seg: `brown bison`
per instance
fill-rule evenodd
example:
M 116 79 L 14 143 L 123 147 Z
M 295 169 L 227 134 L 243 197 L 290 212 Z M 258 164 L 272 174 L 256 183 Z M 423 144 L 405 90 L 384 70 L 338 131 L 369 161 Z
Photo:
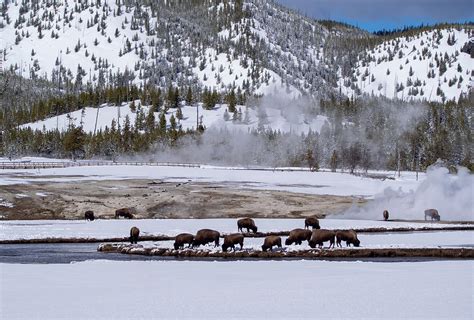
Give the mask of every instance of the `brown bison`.
M 235 252 L 235 246 L 236 244 L 240 244 L 240 249 L 242 250 L 243 247 L 244 237 L 242 234 L 229 234 L 231 235 L 226 235 L 224 238 L 224 242 L 222 246 L 222 250 L 225 252 L 226 252 L 228 248 L 232 248 Z
M 424 211 L 424 216 L 426 221 L 428 216 L 432 220 L 440 221 L 440 216 L 437 209 L 428 209 Z
M 209 243 L 214 242 L 216 248 L 219 244 L 220 233 L 218 231 L 207 229 L 200 229 L 196 234 L 193 241 L 193 247 L 197 247 L 201 245 L 205 245 Z
M 180 248 L 184 248 L 184 244 L 188 244 L 188 247 L 191 247 L 193 243 L 194 237 L 194 235 L 187 233 L 180 233 L 182 234 L 178 234 L 175 238 L 174 247 L 175 250 L 178 250 Z
M 314 230 L 309 241 L 309 244 L 311 248 L 315 248 L 317 244 L 320 247 L 322 247 L 324 242 L 329 241 L 330 241 L 330 245 L 329 248 L 334 247 L 335 238 L 336 234 L 335 232 L 331 230 L 320 229 L 318 230 Z
M 139 236 L 140 230 L 136 227 L 132 227 L 130 231 L 130 241 L 132 245 L 134 243 L 137 244 Z
M 94 221 L 95 218 L 94 213 L 92 210 L 87 210 L 89 211 L 86 211 L 84 215 L 85 219 L 85 220 Z
M 389 218 L 389 214 L 388 210 L 384 210 L 383 213 L 383 217 L 386 222 Z
M 356 247 L 360 247 L 360 241 L 357 237 L 357 233 L 353 230 L 347 230 L 345 231 L 337 231 L 336 234 L 336 242 L 337 246 L 342 247 L 341 242 L 342 241 L 346 241 L 346 246 L 350 246 L 350 244 L 352 244 Z
M 264 243 L 262 246 L 262 250 L 265 251 L 268 249 L 272 250 L 274 245 L 280 248 L 282 247 L 281 241 L 281 237 L 277 236 L 268 236 L 264 238 Z
M 303 229 L 299 229 L 299 228 L 291 231 L 288 237 L 285 241 L 285 245 L 290 245 L 294 243 L 300 245 L 301 245 L 303 241 L 307 241 L 311 238 L 312 232 L 309 230 Z
M 256 233 L 258 229 L 253 219 L 249 218 L 242 218 L 237 221 L 238 231 L 243 232 L 242 230 L 243 228 L 247 229 L 247 232 L 251 232 L 249 231 L 252 230 L 252 232 Z
M 115 218 L 117 219 L 121 217 L 123 217 L 129 219 L 133 219 L 134 217 L 135 209 L 133 208 L 120 208 L 122 209 L 117 209 L 115 212 Z
M 320 229 L 319 221 L 318 218 L 313 216 L 314 217 L 307 217 L 305 220 L 305 229 L 312 227 L 314 229 Z

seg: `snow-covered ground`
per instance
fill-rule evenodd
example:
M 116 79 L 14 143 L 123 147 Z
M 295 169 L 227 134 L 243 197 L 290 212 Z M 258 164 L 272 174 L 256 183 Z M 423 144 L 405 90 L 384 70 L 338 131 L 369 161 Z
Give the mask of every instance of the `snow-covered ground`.
M 435 261 L 411 263 L 300 261 L 243 261 L 221 262 L 186 261 L 143 261 L 137 262 L 88 261 L 74 264 L 32 265 L 0 264 L 0 314 L 3 319 L 158 319 L 182 318 L 203 319 L 263 319 L 366 318 L 379 319 L 384 318 L 473 319 L 473 261 Z
M 128 237 L 131 226 L 137 226 L 141 231 L 141 235 L 156 235 L 161 234 L 173 236 L 183 232 L 196 233 L 199 229 L 208 228 L 217 230 L 223 233 L 230 233 L 237 232 L 236 219 L 152 219 L 148 220 L 97 220 L 92 222 L 56 220 L 26 221 L 0 221 L 0 240 L 47 238 L 97 238 Z M 441 232 L 390 234 L 361 234 L 359 237 L 364 247 L 397 246 L 411 247 L 418 246 L 474 246 L 474 231 Z M 435 223 L 386 222 L 382 221 L 330 219 L 321 219 L 320 223 L 321 227 L 327 229 L 341 229 L 383 227 L 387 228 L 410 227 L 427 227 L 440 228 L 453 225 L 446 225 Z M 304 227 L 303 219 L 255 219 L 260 232 L 285 231 Z M 244 240 L 246 248 L 259 248 L 264 240 L 248 238 Z M 172 242 L 159 242 L 146 244 L 164 247 L 171 246 Z M 302 247 L 298 246 L 294 249 L 307 248 L 306 244 Z
M 219 183 L 233 184 L 238 187 L 296 192 L 312 194 L 325 194 L 345 196 L 349 195 L 369 197 L 381 192 L 388 187 L 407 192 L 415 189 L 424 178 L 424 174 L 420 174 L 420 178 L 417 182 L 415 173 L 408 172 L 403 173 L 401 177 L 394 180 L 389 179 L 383 180 L 354 176 L 347 173 L 317 172 L 300 172 L 260 170 L 254 170 L 209 166 L 202 166 L 198 168 L 191 168 L 160 166 L 90 166 L 84 167 L 56 168 L 52 169 L 0 170 L 0 185 L 27 183 L 31 181 L 43 181 L 58 182 L 88 180 L 112 180 L 135 179 L 156 179 L 179 182 L 186 182 L 190 180 L 197 182 Z

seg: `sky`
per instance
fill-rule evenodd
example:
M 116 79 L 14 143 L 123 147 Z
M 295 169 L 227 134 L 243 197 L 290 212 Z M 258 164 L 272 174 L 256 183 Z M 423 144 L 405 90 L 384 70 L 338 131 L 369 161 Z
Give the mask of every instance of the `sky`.
M 276 1 L 301 13 L 316 19 L 328 19 L 348 23 L 371 32 L 386 29 L 393 29 L 422 24 L 433 24 L 443 22 L 459 22 L 474 21 L 474 0 L 276 0 Z

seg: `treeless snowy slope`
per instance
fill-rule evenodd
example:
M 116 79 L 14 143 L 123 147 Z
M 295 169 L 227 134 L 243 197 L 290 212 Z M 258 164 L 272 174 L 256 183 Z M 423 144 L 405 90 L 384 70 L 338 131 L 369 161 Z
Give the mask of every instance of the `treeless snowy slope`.
M 439 261 L 408 263 L 300 261 L 240 261 L 224 262 L 176 261 L 129 262 L 91 261 L 81 263 L 58 265 L 24 265 L 0 264 L 0 307 L 2 319 L 169 319 L 183 318 L 202 319 L 254 319 L 377 318 L 427 318 L 472 319 L 473 273 L 474 263 L 470 261 Z

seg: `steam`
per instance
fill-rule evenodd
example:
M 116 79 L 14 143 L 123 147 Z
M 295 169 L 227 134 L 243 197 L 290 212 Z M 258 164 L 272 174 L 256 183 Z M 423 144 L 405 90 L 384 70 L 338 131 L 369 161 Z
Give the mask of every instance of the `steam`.
M 419 186 L 416 191 L 406 192 L 389 188 L 385 189 L 383 193 L 376 195 L 374 200 L 362 207 L 353 207 L 344 213 L 339 217 L 357 219 L 373 219 L 378 220 L 382 219 L 382 214 L 384 210 L 388 210 L 390 215 L 390 219 L 424 220 L 424 210 L 433 208 L 438 210 L 442 220 L 455 221 L 474 221 L 474 194 L 473 190 L 474 182 L 474 176 L 470 174 L 466 168 L 459 167 L 457 175 L 449 174 L 448 169 L 442 167 L 427 170 L 426 178 Z

